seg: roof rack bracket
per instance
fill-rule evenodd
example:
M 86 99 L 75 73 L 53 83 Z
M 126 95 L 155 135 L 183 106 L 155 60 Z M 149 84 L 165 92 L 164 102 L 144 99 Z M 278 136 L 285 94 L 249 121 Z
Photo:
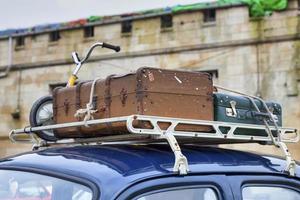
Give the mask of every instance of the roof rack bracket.
M 177 172 L 181 175 L 185 175 L 188 173 L 189 169 L 187 158 L 182 154 L 181 149 L 175 137 L 170 131 L 166 131 L 165 133 L 164 131 L 164 136 L 167 140 L 171 148 L 174 153 L 175 157 L 175 161 L 173 169 L 173 173 L 174 172 L 178 173 Z
M 285 172 L 289 174 L 291 176 L 295 176 L 296 168 L 296 163 L 294 159 L 292 157 L 288 149 L 286 144 L 285 143 L 280 141 L 281 142 L 276 142 L 276 144 L 283 152 L 285 156 L 286 160 L 286 167 L 284 171 Z

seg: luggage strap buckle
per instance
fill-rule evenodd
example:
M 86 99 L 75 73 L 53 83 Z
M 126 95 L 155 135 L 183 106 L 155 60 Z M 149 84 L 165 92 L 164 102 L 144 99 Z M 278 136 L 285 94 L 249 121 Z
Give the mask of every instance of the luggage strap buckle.
M 237 117 L 236 102 L 234 101 L 230 101 L 231 108 L 226 108 L 226 115 L 230 117 L 235 117 L 236 118 Z

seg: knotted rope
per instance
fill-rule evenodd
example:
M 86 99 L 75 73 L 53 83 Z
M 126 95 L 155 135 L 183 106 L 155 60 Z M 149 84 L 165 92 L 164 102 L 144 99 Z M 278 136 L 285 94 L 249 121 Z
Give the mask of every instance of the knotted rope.
M 96 82 L 101 78 L 96 78 L 98 79 L 94 79 L 94 80 L 91 87 L 90 96 L 89 102 L 86 104 L 86 108 L 80 109 L 77 110 L 74 116 L 77 118 L 81 118 L 84 117 L 83 121 L 85 122 L 85 126 L 88 127 L 90 126 L 87 123 L 88 120 L 90 120 L 94 119 L 93 114 L 99 111 L 96 109 L 94 109 L 93 103 L 93 99 Z

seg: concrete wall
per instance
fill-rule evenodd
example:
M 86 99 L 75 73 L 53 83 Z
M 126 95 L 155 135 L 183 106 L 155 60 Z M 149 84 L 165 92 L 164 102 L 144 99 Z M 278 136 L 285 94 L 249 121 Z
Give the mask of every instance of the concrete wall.
M 299 39 L 300 27 L 297 1 L 290 1 L 288 10 L 260 19 L 250 19 L 247 7 L 236 7 L 217 10 L 216 23 L 203 23 L 203 13 L 199 11 L 173 15 L 173 29 L 161 30 L 159 17 L 134 21 L 131 35 L 122 35 L 120 23 L 99 26 L 95 27 L 95 36 L 91 38 L 84 38 L 82 29 L 62 31 L 59 42 L 49 43 L 47 34 L 26 37 L 25 47 L 14 49 L 13 58 L 14 69 L 7 78 L 0 79 L 0 135 L 3 139 L 0 148 L 0 156 L 14 153 L 18 151 L 29 149 L 29 146 L 11 145 L 5 140 L 10 129 L 23 127 L 28 124 L 28 116 L 32 103 L 38 98 L 49 93 L 49 84 L 65 82 L 74 66 L 68 63 L 70 59 L 70 53 L 76 49 L 81 56 L 94 41 L 104 41 L 122 45 L 122 53 L 114 54 L 107 50 L 96 50 L 93 56 L 93 62 L 86 64 L 80 73 L 80 79 L 93 79 L 97 77 L 105 77 L 110 74 L 119 73 L 126 73 L 142 66 L 157 67 L 171 69 L 202 70 L 218 70 L 218 77 L 213 81 L 217 84 L 254 95 L 258 94 L 267 99 L 271 99 L 281 103 L 283 107 L 284 125 L 300 128 L 300 66 L 300 43 Z M 279 153 L 275 148 L 255 145 L 226 145 L 230 148 L 240 148 L 261 150 L 270 153 Z M 0 40 L 0 66 L 7 66 L 7 40 Z M 19 100 L 21 115 L 21 120 L 13 120 L 11 114 L 17 106 Z M 300 145 L 291 145 L 291 150 L 295 157 L 300 161 Z

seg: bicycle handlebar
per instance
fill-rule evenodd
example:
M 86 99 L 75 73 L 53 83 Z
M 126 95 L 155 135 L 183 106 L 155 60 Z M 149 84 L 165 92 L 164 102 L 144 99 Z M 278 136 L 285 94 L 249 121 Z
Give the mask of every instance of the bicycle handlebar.
M 94 49 L 95 47 L 100 46 L 103 48 L 106 48 L 111 49 L 117 52 L 119 52 L 120 51 L 120 47 L 118 46 L 110 45 L 112 44 L 97 42 L 99 43 L 96 43 L 93 45 L 92 46 L 89 50 L 85 57 L 80 61 L 78 62 L 81 62 L 82 65 L 90 56 L 90 55 Z M 76 62 L 75 59 L 74 61 Z
M 120 47 L 119 46 L 115 46 L 107 43 L 103 43 L 102 46 L 103 48 L 107 48 L 117 51 L 115 52 L 119 52 L 120 51 Z
M 78 72 L 80 69 L 83 63 L 85 63 L 90 56 L 92 52 L 97 46 L 101 46 L 102 48 L 106 48 L 114 50 L 114 51 L 118 52 L 120 51 L 120 47 L 119 46 L 115 46 L 107 43 L 98 42 L 94 44 L 93 44 L 88 51 L 86 55 L 83 59 L 80 59 L 77 53 L 75 52 L 72 53 L 72 55 L 73 59 L 76 64 L 77 65 L 72 74 L 69 78 L 69 80 L 67 86 L 73 86 L 78 78 L 77 76 Z

